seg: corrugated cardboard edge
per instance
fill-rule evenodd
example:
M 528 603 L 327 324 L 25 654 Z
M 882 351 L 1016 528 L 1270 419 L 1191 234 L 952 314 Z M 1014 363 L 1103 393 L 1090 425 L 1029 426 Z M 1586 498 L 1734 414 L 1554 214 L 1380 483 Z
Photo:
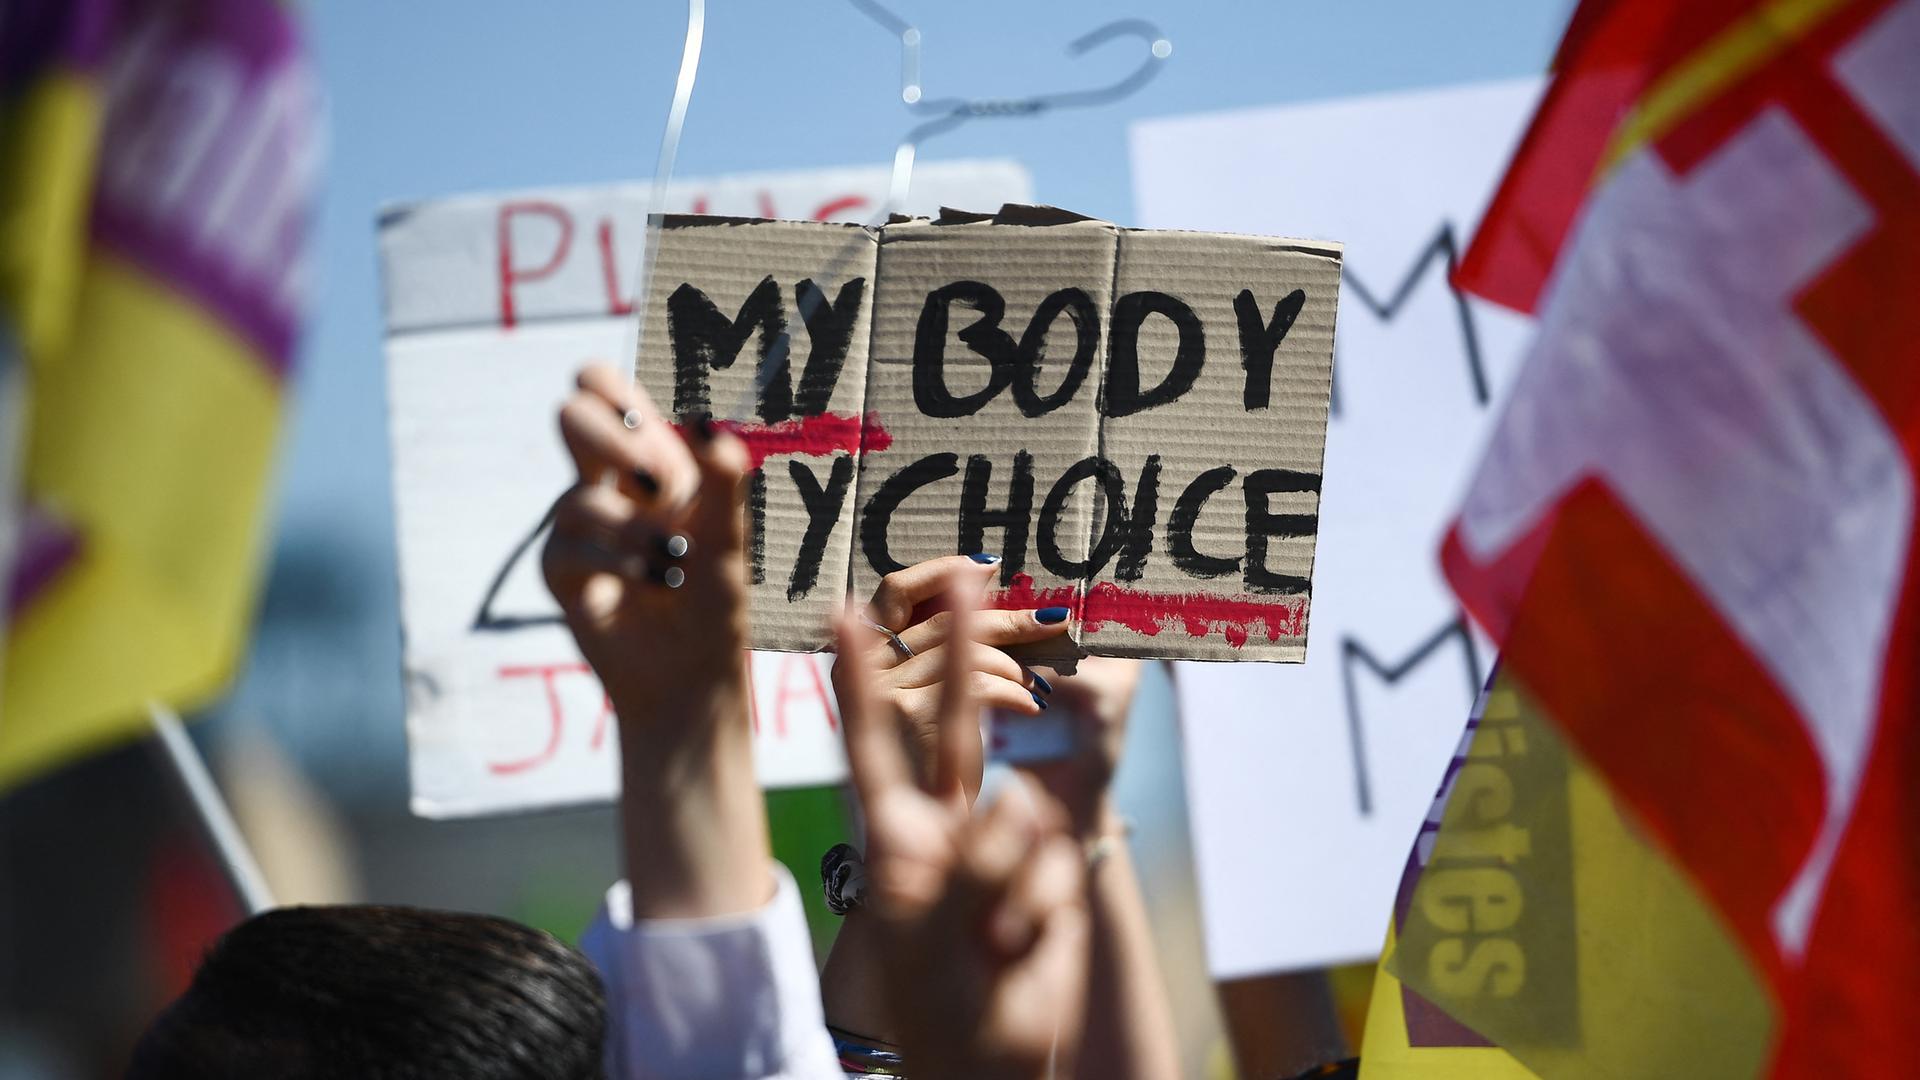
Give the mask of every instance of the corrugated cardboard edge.
M 991 216 L 994 224 L 1030 227 L 1043 227 L 1084 222 L 1093 222 L 1111 226 L 1119 230 L 1118 226 L 1106 220 L 1045 204 L 1021 204 L 1007 203 Z
M 651 216 L 657 219 L 662 229 L 683 229 L 716 226 L 783 224 L 802 225 L 813 227 L 866 230 L 873 231 L 873 227 L 857 222 L 819 221 L 800 219 L 771 218 L 695 214 L 660 214 Z
M 1329 259 L 1338 264 L 1342 272 L 1336 273 L 1333 320 L 1329 333 L 1330 346 L 1327 372 L 1328 402 L 1327 424 L 1322 428 L 1318 469 L 1324 486 L 1327 433 L 1332 417 L 1332 394 L 1336 376 L 1339 302 L 1344 278 L 1344 244 L 1336 241 L 1315 241 L 1274 238 L 1276 243 L 1292 244 L 1297 252 Z M 1299 656 L 1290 662 L 1305 663 L 1310 642 L 1313 605 L 1311 587 L 1314 568 L 1317 564 L 1321 529 L 1316 525 L 1313 549 L 1308 562 L 1309 597 L 1308 608 L 1304 615 Z M 1324 492 L 1316 504 L 1316 517 L 1324 505 Z
M 1146 229 L 1130 227 L 1118 227 L 1121 233 L 1145 233 L 1228 238 L 1243 241 L 1265 241 L 1272 249 L 1344 261 L 1344 243 L 1339 241 L 1308 238 L 1225 232 L 1213 230 L 1165 229 Z M 1336 292 L 1336 315 L 1338 294 Z
M 1076 673 L 1079 661 L 1091 655 L 1072 641 L 1071 637 L 1063 636 L 1043 642 L 1002 646 L 1001 650 L 1024 666 L 1039 665 L 1049 667 L 1059 674 L 1070 676 Z

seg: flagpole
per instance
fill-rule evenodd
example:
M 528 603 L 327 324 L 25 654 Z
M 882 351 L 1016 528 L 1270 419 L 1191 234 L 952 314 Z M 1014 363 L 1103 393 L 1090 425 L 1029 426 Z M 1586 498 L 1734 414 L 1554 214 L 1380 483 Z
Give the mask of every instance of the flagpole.
M 267 883 L 196 746 L 187 735 L 177 713 L 161 702 L 149 701 L 148 713 L 163 750 L 213 845 L 232 888 L 250 916 L 275 906 Z

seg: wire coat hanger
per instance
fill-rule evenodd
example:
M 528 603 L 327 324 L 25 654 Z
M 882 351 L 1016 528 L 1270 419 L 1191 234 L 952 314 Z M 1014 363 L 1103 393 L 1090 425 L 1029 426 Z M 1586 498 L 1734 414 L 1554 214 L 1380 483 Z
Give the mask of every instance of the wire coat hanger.
M 876 0 L 849 0 L 856 9 L 898 37 L 902 52 L 902 101 L 910 111 L 928 117 L 908 131 L 896 148 L 882 220 L 903 208 L 908 195 L 918 144 L 977 118 L 1039 115 L 1053 110 L 1090 107 L 1121 100 L 1137 92 L 1158 75 L 1162 64 L 1172 54 L 1172 44 L 1152 22 L 1138 18 L 1119 19 L 1091 30 L 1067 44 L 1068 56 L 1078 57 L 1109 42 L 1130 36 L 1147 44 L 1147 54 L 1133 71 L 1108 85 L 1014 98 L 944 98 L 926 101 L 920 78 L 921 31 Z M 704 0 L 688 0 L 688 13 L 681 60 L 648 201 L 648 222 L 636 278 L 629 362 L 636 364 L 643 341 L 652 264 L 667 187 L 671 180 L 700 59 L 704 37 Z
M 647 223 L 641 247 L 632 303 L 635 317 L 629 320 L 631 329 L 625 355 L 633 370 L 634 382 L 638 380 L 638 359 L 643 343 L 652 264 L 669 184 L 676 164 L 677 154 L 703 47 L 705 0 L 688 0 L 688 11 L 681 58 L 647 203 Z
M 1068 56 L 1078 57 L 1111 41 L 1130 36 L 1147 44 L 1147 55 L 1131 73 L 1105 86 L 1012 98 L 969 99 L 954 97 L 926 100 L 920 74 L 920 57 L 924 36 L 921 30 L 875 0 L 848 0 L 858 10 L 900 40 L 902 77 L 901 99 L 911 112 L 929 117 L 908 131 L 896 148 L 885 212 L 900 212 L 907 198 L 919 143 L 979 118 L 1040 115 L 1051 110 L 1090 107 L 1120 100 L 1134 94 L 1159 74 L 1161 65 L 1172 54 L 1172 43 L 1149 21 L 1137 18 L 1120 19 L 1089 31 L 1067 45 Z

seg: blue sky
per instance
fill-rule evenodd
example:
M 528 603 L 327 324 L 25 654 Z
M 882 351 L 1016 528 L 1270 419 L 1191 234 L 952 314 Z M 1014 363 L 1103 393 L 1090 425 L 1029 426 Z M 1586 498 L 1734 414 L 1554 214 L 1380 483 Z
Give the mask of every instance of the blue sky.
M 398 753 L 401 725 L 392 523 L 374 219 L 381 203 L 467 191 L 650 178 L 681 41 L 685 5 L 521 0 L 329 0 L 305 6 L 310 38 L 329 100 L 331 144 L 317 235 L 320 271 L 282 464 L 279 600 L 267 610 L 294 613 L 298 625 L 265 623 L 254 669 L 235 706 L 263 715 L 309 752 L 366 738 Z M 1119 43 L 1069 60 L 1065 43 L 1107 20 L 1133 15 L 1155 21 L 1175 48 L 1159 79 L 1123 103 L 1051 116 L 979 122 L 925 144 L 922 159 L 1011 155 L 1032 170 L 1039 200 L 1127 223 L 1133 218 L 1125 129 L 1136 119 L 1523 75 L 1544 69 L 1570 6 L 1566 0 L 1363 0 L 1104 4 L 983 0 L 965 5 L 896 0 L 895 9 L 925 32 L 923 76 L 928 96 L 1009 96 L 1098 85 L 1130 71 L 1139 54 Z M 898 100 L 898 50 L 891 37 L 846 4 L 714 3 L 679 163 L 679 175 L 885 162 L 910 119 Z

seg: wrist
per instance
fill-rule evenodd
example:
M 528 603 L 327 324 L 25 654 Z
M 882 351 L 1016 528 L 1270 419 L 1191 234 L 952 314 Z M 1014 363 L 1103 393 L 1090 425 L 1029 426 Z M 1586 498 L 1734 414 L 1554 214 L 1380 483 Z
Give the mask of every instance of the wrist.
M 845 915 L 821 974 L 823 1017 L 829 1025 L 885 1042 L 896 1042 L 882 974 L 886 960 L 884 929 L 872 913 L 861 907 Z
M 1131 822 L 1109 808 L 1107 816 L 1099 829 L 1080 838 L 1089 873 L 1118 857 L 1124 857 L 1127 853 L 1129 840 L 1133 830 Z
M 1118 811 L 1109 795 L 1103 791 L 1098 797 L 1083 809 L 1072 814 L 1075 838 L 1084 844 L 1110 837 L 1124 839 L 1131 826 Z
M 609 687 L 609 698 L 620 730 L 621 817 L 626 840 L 627 872 L 637 918 L 679 918 L 750 910 L 763 905 L 770 893 L 768 830 L 755 774 L 744 681 L 722 678 L 693 691 L 656 683 L 641 689 Z
M 745 695 L 715 693 L 696 701 L 659 699 L 642 704 L 630 702 L 614 705 L 620 743 L 620 767 L 624 798 L 629 807 L 653 814 L 714 813 L 720 805 L 749 802 L 758 810 L 760 803 Z
M 627 874 L 637 918 L 687 918 L 747 911 L 762 907 L 773 893 L 768 828 L 753 765 L 750 736 L 710 728 L 702 732 L 674 732 L 675 738 L 634 738 L 622 727 L 620 813 L 625 844 Z M 661 735 L 658 725 L 648 735 Z
M 750 692 L 744 652 L 737 669 L 708 678 L 670 682 L 655 680 L 627 685 L 606 680 L 607 704 L 619 729 L 623 746 L 650 746 L 666 752 L 683 745 L 706 747 L 718 737 L 729 735 L 750 736 Z

